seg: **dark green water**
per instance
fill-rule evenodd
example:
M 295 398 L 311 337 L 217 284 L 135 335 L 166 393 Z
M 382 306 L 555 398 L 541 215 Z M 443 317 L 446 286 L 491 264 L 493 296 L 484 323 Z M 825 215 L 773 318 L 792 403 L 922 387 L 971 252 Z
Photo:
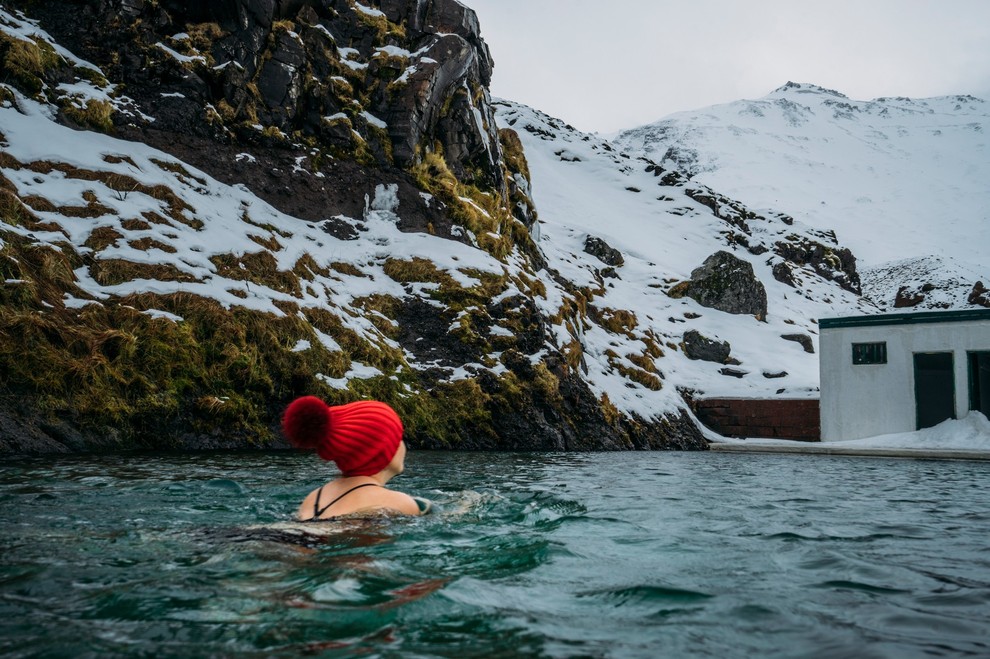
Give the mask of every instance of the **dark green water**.
M 8 460 L 0 468 L 0 656 L 139 656 L 630 657 L 869 657 L 990 656 L 990 473 L 985 463 L 667 453 L 548 455 L 411 453 L 397 488 L 437 500 L 443 511 L 421 519 L 322 526 L 323 535 L 301 539 L 284 525 L 304 494 L 330 474 L 315 457 L 291 454 L 257 454 Z

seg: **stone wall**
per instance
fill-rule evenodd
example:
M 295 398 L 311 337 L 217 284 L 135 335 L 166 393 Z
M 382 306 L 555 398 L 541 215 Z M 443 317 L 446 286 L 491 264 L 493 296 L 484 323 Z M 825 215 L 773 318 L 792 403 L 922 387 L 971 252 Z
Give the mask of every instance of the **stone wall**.
M 775 438 L 814 442 L 820 441 L 820 418 L 819 401 L 815 399 L 741 399 L 701 399 L 694 401 L 693 406 L 698 419 L 706 426 L 724 436 L 739 438 Z

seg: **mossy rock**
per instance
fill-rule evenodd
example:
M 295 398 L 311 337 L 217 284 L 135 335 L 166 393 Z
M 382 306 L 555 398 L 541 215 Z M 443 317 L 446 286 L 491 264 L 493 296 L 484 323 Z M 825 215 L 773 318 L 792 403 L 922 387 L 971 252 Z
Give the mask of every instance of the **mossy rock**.
M 707 258 L 703 265 L 693 271 L 690 280 L 683 293 L 703 306 L 734 314 L 754 315 L 758 320 L 765 320 L 767 313 L 767 294 L 764 286 L 756 276 L 751 264 L 726 251 L 720 251 Z

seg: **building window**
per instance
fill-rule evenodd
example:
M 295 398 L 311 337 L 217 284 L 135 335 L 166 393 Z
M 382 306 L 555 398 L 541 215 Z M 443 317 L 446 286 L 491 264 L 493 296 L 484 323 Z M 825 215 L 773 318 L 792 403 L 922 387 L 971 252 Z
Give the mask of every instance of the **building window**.
M 886 342 L 877 342 L 875 343 L 857 343 L 852 344 L 852 359 L 854 365 L 887 364 L 887 355 Z

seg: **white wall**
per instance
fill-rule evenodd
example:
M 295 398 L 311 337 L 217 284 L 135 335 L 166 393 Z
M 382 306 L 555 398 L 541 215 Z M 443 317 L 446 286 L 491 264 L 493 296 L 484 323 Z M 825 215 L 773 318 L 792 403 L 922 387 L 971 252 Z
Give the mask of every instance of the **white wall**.
M 955 372 L 955 416 L 960 419 L 968 413 L 969 393 L 967 351 L 990 351 L 990 322 L 978 320 L 901 325 L 823 328 L 820 335 L 821 417 L 822 442 L 852 439 L 916 430 L 916 415 L 913 354 L 921 352 L 952 352 Z M 880 365 L 852 365 L 852 343 L 886 342 L 888 363 Z

